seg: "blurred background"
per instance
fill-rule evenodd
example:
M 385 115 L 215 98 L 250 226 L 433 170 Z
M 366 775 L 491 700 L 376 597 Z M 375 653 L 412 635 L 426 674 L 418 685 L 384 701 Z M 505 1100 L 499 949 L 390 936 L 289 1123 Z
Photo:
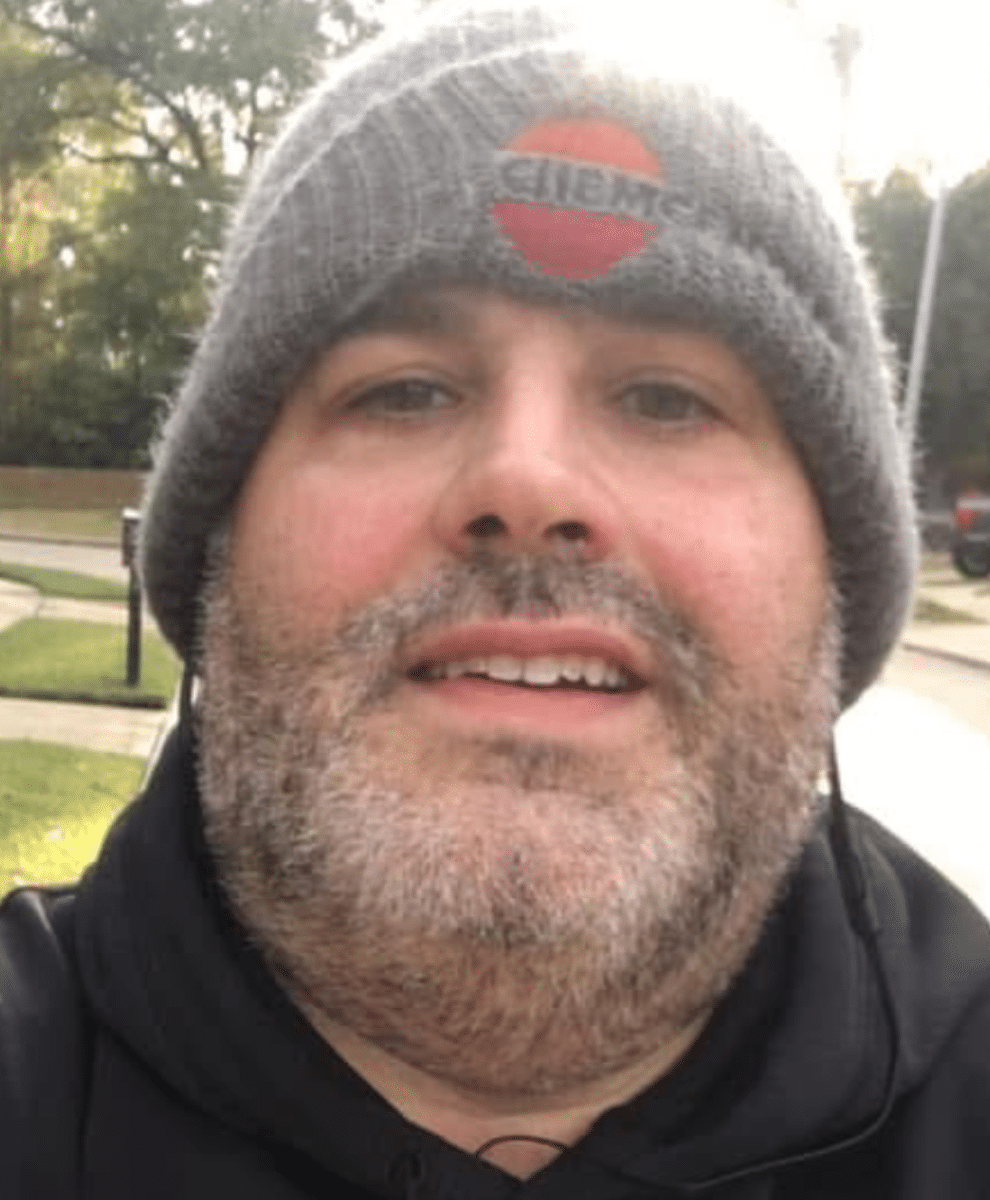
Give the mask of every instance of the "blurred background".
M 282 114 L 312 83 L 325 64 L 422 5 L 412 0 L 0 0 L 0 891 L 23 880 L 69 878 L 91 857 L 112 814 L 132 795 L 167 726 L 178 666 L 151 627 L 133 637 L 134 579 L 121 557 L 121 512 L 139 503 L 149 440 L 184 368 L 215 279 L 222 229 L 246 172 L 268 143 Z M 842 721 L 838 740 L 850 799 L 872 810 L 926 852 L 990 912 L 990 498 L 990 379 L 990 10 L 974 0 L 765 0 L 788 13 L 819 49 L 835 111 L 833 158 L 881 294 L 885 327 L 895 351 L 905 433 L 916 448 L 926 550 L 918 606 L 883 679 Z M 645 54 L 665 37 L 660 8 L 639 0 L 634 21 Z M 961 497 L 965 507 L 972 573 L 962 573 L 949 556 L 961 535 L 952 518 Z M 575 0 L 607 22 L 622 20 L 617 0 Z M 730 56 L 749 52 L 712 29 L 713 47 Z M 130 680 L 130 651 L 143 646 L 140 679 Z M 763 70 L 783 70 L 768 45 Z
M 213 280 L 223 221 L 247 168 L 263 149 L 284 110 L 310 85 L 323 64 L 418 6 L 407 0 L 0 0 L 0 465 L 141 469 L 151 433 L 186 359 Z M 933 538 L 944 540 L 953 499 L 966 488 L 990 488 L 990 57 L 990 10 L 968 0 L 778 0 L 828 50 L 842 111 L 835 155 L 884 298 L 885 323 L 907 381 L 925 250 L 937 199 L 945 199 L 938 268 L 917 417 L 923 496 Z M 605 0 L 574 0 L 609 13 Z M 650 33 L 663 39 L 659 19 Z

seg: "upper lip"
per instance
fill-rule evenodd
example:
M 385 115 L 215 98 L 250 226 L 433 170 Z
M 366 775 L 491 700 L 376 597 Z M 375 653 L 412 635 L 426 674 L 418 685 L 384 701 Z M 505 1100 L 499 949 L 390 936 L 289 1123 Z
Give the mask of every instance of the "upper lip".
M 648 683 L 653 673 L 649 657 L 644 648 L 626 636 L 598 628 L 585 622 L 555 620 L 551 622 L 502 621 L 478 623 L 422 634 L 410 644 L 402 660 L 403 671 L 410 672 L 432 664 L 462 662 L 499 655 L 525 659 L 572 655 L 600 659 L 619 668 L 637 684 Z

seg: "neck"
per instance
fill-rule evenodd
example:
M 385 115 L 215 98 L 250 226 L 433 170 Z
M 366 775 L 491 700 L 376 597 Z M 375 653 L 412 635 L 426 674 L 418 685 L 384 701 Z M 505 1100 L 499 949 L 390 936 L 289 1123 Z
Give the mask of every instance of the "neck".
M 558 1094 L 490 1096 L 459 1087 L 401 1061 L 345 1027 L 331 1022 L 307 1006 L 307 1016 L 340 1057 L 410 1122 L 433 1133 L 471 1155 L 494 1139 L 515 1138 L 493 1146 L 482 1155 L 483 1159 L 519 1179 L 528 1179 L 558 1156 L 562 1148 L 575 1144 L 604 1112 L 630 1100 L 668 1072 L 693 1043 L 707 1019 L 707 1014 L 647 1057 L 605 1077 Z

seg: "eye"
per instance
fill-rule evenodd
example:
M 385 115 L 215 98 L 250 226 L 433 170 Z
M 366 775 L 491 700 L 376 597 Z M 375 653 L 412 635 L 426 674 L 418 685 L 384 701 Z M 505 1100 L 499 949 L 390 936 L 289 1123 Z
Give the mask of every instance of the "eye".
M 456 403 L 456 397 L 444 387 L 431 379 L 401 378 L 374 385 L 360 392 L 348 400 L 345 407 L 346 411 L 372 417 L 407 419 L 433 415 L 449 408 Z
M 670 381 L 644 381 L 626 387 L 621 393 L 620 402 L 623 411 L 630 415 L 652 421 L 671 424 L 691 424 L 713 419 L 717 416 L 717 411 L 711 403 L 686 386 Z

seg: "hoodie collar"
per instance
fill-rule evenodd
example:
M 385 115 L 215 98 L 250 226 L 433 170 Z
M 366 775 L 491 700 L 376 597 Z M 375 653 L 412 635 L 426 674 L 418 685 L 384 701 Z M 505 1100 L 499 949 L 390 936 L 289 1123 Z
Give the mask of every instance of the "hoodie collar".
M 814 837 L 749 964 L 721 1004 L 705 1032 L 675 1070 L 636 1100 L 604 1115 L 585 1138 L 525 1186 L 410 1124 L 331 1051 L 280 989 L 223 904 L 203 842 L 191 740 L 182 727 L 170 737 L 144 795 L 118 820 L 97 863 L 80 885 L 78 931 L 80 966 L 91 1003 L 100 1017 L 162 1080 L 216 1119 L 277 1154 L 294 1153 L 382 1197 L 464 1195 L 493 1200 L 512 1195 L 606 1199 L 664 1186 L 683 1193 L 704 1189 L 704 1181 L 824 1147 L 861 1127 L 878 1109 L 888 1070 L 883 1011 L 871 966 L 847 920 L 827 839 Z

